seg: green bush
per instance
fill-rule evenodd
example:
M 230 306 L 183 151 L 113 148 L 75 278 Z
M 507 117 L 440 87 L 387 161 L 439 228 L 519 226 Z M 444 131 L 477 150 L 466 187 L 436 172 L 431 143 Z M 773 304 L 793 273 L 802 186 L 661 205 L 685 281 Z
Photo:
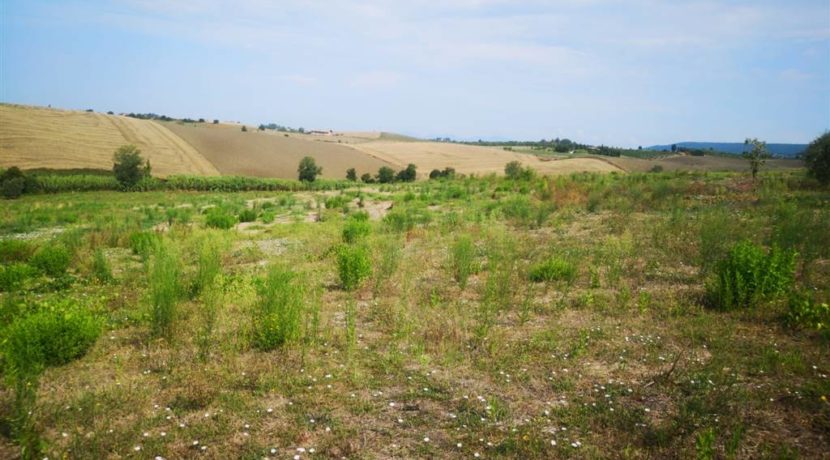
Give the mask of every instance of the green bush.
M 252 310 L 252 319 L 253 345 L 260 350 L 272 350 L 288 342 L 299 339 L 301 334 L 302 314 L 304 306 L 305 288 L 301 283 L 297 274 L 286 268 L 275 266 L 270 271 L 267 277 L 261 283 L 258 288 L 258 299 Z
M 560 281 L 573 282 L 576 277 L 577 273 L 576 267 L 571 263 L 563 259 L 554 257 L 531 267 L 528 275 L 530 280 L 534 282 L 541 282 Z
M 35 275 L 36 270 L 24 263 L 15 262 L 13 263 L 4 265 L 0 265 L 0 292 L 10 292 L 18 290 L 24 285 L 25 281 Z
M 9 199 L 14 199 L 18 198 L 23 194 L 26 184 L 25 179 L 21 178 L 14 178 L 12 179 L 4 180 L 0 186 L 1 191 L 4 198 Z
M 734 246 L 725 258 L 716 265 L 714 281 L 708 287 L 709 298 L 713 306 L 720 309 L 729 310 L 754 306 L 757 302 L 775 298 L 789 291 L 794 282 L 795 263 L 796 255 L 793 251 L 784 251 L 774 247 L 768 252 L 749 241 L 743 241 Z
M 342 233 L 343 242 L 350 244 L 356 243 L 369 235 L 371 230 L 371 226 L 368 222 L 350 218 L 344 226 Z
M 810 330 L 816 331 L 826 338 L 830 338 L 830 303 L 816 301 L 813 297 L 803 293 L 795 292 L 789 298 L 786 320 L 787 324 L 793 327 L 803 327 Z
M 142 260 L 146 260 L 159 242 L 159 236 L 155 232 L 149 231 L 141 231 L 139 232 L 135 232 L 131 234 L 129 240 L 131 249 L 133 254 L 141 256 Z
M 172 339 L 177 315 L 177 305 L 180 294 L 180 266 L 177 252 L 171 243 L 162 240 L 155 246 L 152 256 L 149 260 L 148 275 L 151 329 L 154 335 L 163 337 L 167 339 Z
M 808 147 L 804 155 L 804 159 L 808 170 L 808 174 L 816 179 L 822 184 L 826 184 L 830 183 L 830 130 L 811 142 Z
M 90 312 L 74 304 L 68 304 L 51 310 L 42 310 L 15 320 L 5 331 L 6 339 L 3 345 L 4 364 L 7 376 L 34 376 L 40 373 L 44 367 L 65 364 L 84 355 L 95 342 L 100 334 L 103 323 Z
M 56 245 L 52 246 L 46 246 L 39 249 L 30 260 L 30 264 L 44 274 L 54 278 L 59 277 L 65 274 L 71 262 L 71 253 L 63 246 Z
M 209 209 L 206 214 L 206 225 L 209 227 L 221 229 L 231 229 L 236 223 L 236 219 L 233 215 L 222 209 L 217 207 Z
M 363 281 L 371 275 L 371 265 L 368 251 L 365 246 L 357 245 L 344 245 L 339 248 L 337 255 L 338 271 L 341 284 L 345 290 L 350 291 L 355 290 Z
M 213 284 L 214 280 L 221 273 L 221 267 L 222 251 L 217 242 L 211 239 L 207 239 L 200 245 L 197 263 L 197 270 L 191 286 L 190 292 L 191 298 L 195 298 L 200 295 L 203 291 Z
M 242 210 L 239 214 L 238 219 L 239 222 L 253 222 L 257 220 L 258 214 L 257 209 L 247 208 Z
M 463 235 L 456 240 L 451 249 L 451 266 L 453 277 L 459 284 L 462 291 L 466 286 L 469 277 L 475 270 L 475 247 L 469 236 Z
M 34 251 L 32 245 L 22 240 L 9 239 L 5 240 L 0 240 L 0 262 L 4 263 L 19 262 L 26 262 L 32 255 Z
M 116 178 L 123 188 L 130 188 L 138 184 L 142 179 L 150 177 L 150 164 L 141 157 L 141 151 L 134 145 L 123 145 L 116 150 L 113 157 L 113 172 Z

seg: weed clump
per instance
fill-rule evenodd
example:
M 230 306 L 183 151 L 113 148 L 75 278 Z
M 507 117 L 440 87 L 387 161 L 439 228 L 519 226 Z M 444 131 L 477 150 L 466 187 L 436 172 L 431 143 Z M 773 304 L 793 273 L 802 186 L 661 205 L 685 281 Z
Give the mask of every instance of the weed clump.
M 26 280 L 32 277 L 36 274 L 36 270 L 30 266 L 24 263 L 13 263 L 6 265 L 0 265 L 0 292 L 10 292 L 18 290 L 24 285 Z
M 56 278 L 65 275 L 71 261 L 71 253 L 63 246 L 56 245 L 54 246 L 46 246 L 39 249 L 30 260 L 30 264 L 44 274 Z
M 158 243 L 159 241 L 159 237 L 155 232 L 149 231 L 141 231 L 132 233 L 129 238 L 129 243 L 133 254 L 141 256 L 142 260 L 146 261 Z
M 371 265 L 368 251 L 366 247 L 361 245 L 344 245 L 339 248 L 337 255 L 338 272 L 342 287 L 348 291 L 352 291 L 358 288 L 362 282 L 371 275 Z
M 301 284 L 296 273 L 286 268 L 275 266 L 270 271 L 268 275 L 261 283 L 258 288 L 258 299 L 252 311 L 252 320 L 253 344 L 256 348 L 266 351 L 272 350 L 288 342 L 299 339 L 301 334 L 302 314 L 305 295 L 305 286 Z
M 469 277 L 475 270 L 475 247 L 469 236 L 464 235 L 458 238 L 453 245 L 451 249 L 451 261 L 450 261 L 453 277 L 458 282 L 461 289 L 465 288 Z
M 788 303 L 788 312 L 785 319 L 786 323 L 792 327 L 801 327 L 818 332 L 825 338 L 830 339 L 830 304 L 823 302 L 819 302 L 807 294 L 795 292 L 790 297 Z
M 21 262 L 26 262 L 33 254 L 34 250 L 30 244 L 25 241 L 13 239 L 8 239 L 6 240 L 0 240 L 0 262 L 4 263 Z
M 247 208 L 242 210 L 239 214 L 238 219 L 239 222 L 254 222 L 258 217 L 258 209 Z M 234 224 L 231 224 L 228 228 Z
M 372 230 L 368 221 L 352 217 L 348 220 L 343 229 L 342 236 L 344 242 L 348 244 L 353 244 L 363 239 L 369 235 Z M 360 213 L 356 215 L 362 215 Z
M 214 207 L 208 210 L 206 214 L 206 224 L 208 227 L 222 229 L 231 229 L 236 223 L 236 219 L 233 215 L 222 209 Z
M 529 279 L 534 282 L 543 282 L 560 281 L 573 282 L 576 277 L 577 271 L 576 267 L 570 262 L 560 258 L 554 257 L 535 265 L 530 268 L 528 275 Z
M 108 283 L 113 280 L 113 276 L 111 266 L 102 249 L 98 248 L 94 253 L 92 271 L 95 278 L 102 283 Z
M 784 251 L 774 247 L 768 252 L 748 241 L 743 241 L 734 246 L 725 258 L 716 265 L 714 279 L 708 289 L 709 297 L 714 307 L 724 310 L 750 307 L 761 301 L 775 298 L 789 291 L 794 282 L 796 252 Z

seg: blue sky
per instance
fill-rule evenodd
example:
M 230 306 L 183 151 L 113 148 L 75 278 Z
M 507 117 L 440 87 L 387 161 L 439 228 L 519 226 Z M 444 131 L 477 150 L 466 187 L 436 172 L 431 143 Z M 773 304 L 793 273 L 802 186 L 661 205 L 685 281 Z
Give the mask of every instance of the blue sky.
M 779 1 L 609 0 L 511 1 L 492 0 L 326 1 L 199 0 L 49 1 L 0 1 L 0 100 L 7 102 L 118 112 L 156 112 L 171 116 L 275 123 L 297 127 L 345 130 L 384 130 L 425 137 L 447 136 L 465 139 L 530 139 L 566 137 L 586 143 L 631 146 L 687 141 L 739 141 L 752 136 L 772 142 L 808 142 L 830 127 L 830 0 Z

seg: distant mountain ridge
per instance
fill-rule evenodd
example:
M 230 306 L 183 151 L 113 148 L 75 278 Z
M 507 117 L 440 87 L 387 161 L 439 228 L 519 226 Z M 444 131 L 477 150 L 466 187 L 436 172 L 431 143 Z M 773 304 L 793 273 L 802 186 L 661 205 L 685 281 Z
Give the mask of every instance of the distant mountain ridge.
M 675 144 L 679 148 L 709 150 L 713 150 L 717 152 L 739 155 L 745 151 L 747 147 L 743 142 L 735 142 L 731 143 L 725 142 L 680 142 Z M 768 151 L 775 156 L 791 158 L 795 157 L 804 152 L 809 144 L 768 143 L 767 146 Z M 672 145 L 668 144 L 666 145 L 657 145 L 646 147 L 647 150 L 660 151 L 671 151 Z

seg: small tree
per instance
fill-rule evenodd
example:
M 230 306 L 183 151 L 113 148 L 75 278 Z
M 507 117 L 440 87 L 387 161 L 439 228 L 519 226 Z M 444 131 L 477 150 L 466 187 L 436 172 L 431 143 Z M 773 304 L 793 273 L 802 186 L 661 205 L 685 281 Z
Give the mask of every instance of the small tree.
M 417 166 L 413 164 L 409 164 L 406 169 L 402 170 L 397 173 L 396 179 L 403 182 L 414 182 L 417 176 L 416 170 Z
M 520 162 L 515 160 L 506 164 L 504 170 L 507 177 L 511 179 L 518 179 L 522 174 L 523 169 Z
M 364 173 L 361 177 L 361 181 L 365 183 L 373 183 L 374 181 L 370 173 Z
M 133 186 L 139 182 L 142 178 L 150 176 L 150 168 L 149 161 L 145 162 L 140 154 L 141 152 L 135 145 L 129 144 L 120 147 L 115 151 L 113 159 L 113 171 L 116 178 L 123 187 L 128 188 Z
M 391 168 L 387 166 L 383 166 L 378 170 L 377 181 L 380 183 L 390 183 L 394 181 L 395 175 L 395 171 Z
M 315 160 L 311 156 L 306 156 L 300 161 L 298 169 L 299 180 L 309 182 L 314 182 L 317 176 L 322 173 L 323 168 L 317 166 Z
M 247 132 L 247 128 L 244 124 L 241 128 L 242 133 L 243 132 Z
M 804 155 L 804 160 L 808 170 L 808 174 L 816 179 L 823 184 L 830 184 L 830 131 L 823 134 L 810 143 Z
M 751 146 L 751 150 L 743 152 L 743 157 L 747 159 L 750 163 L 750 166 L 753 179 L 755 180 L 760 169 L 765 163 L 766 159 L 770 157 L 766 147 L 766 142 L 760 141 L 756 138 L 747 138 L 744 145 Z
M 350 181 L 357 181 L 357 176 L 355 168 L 348 168 L 346 172 L 346 179 Z

